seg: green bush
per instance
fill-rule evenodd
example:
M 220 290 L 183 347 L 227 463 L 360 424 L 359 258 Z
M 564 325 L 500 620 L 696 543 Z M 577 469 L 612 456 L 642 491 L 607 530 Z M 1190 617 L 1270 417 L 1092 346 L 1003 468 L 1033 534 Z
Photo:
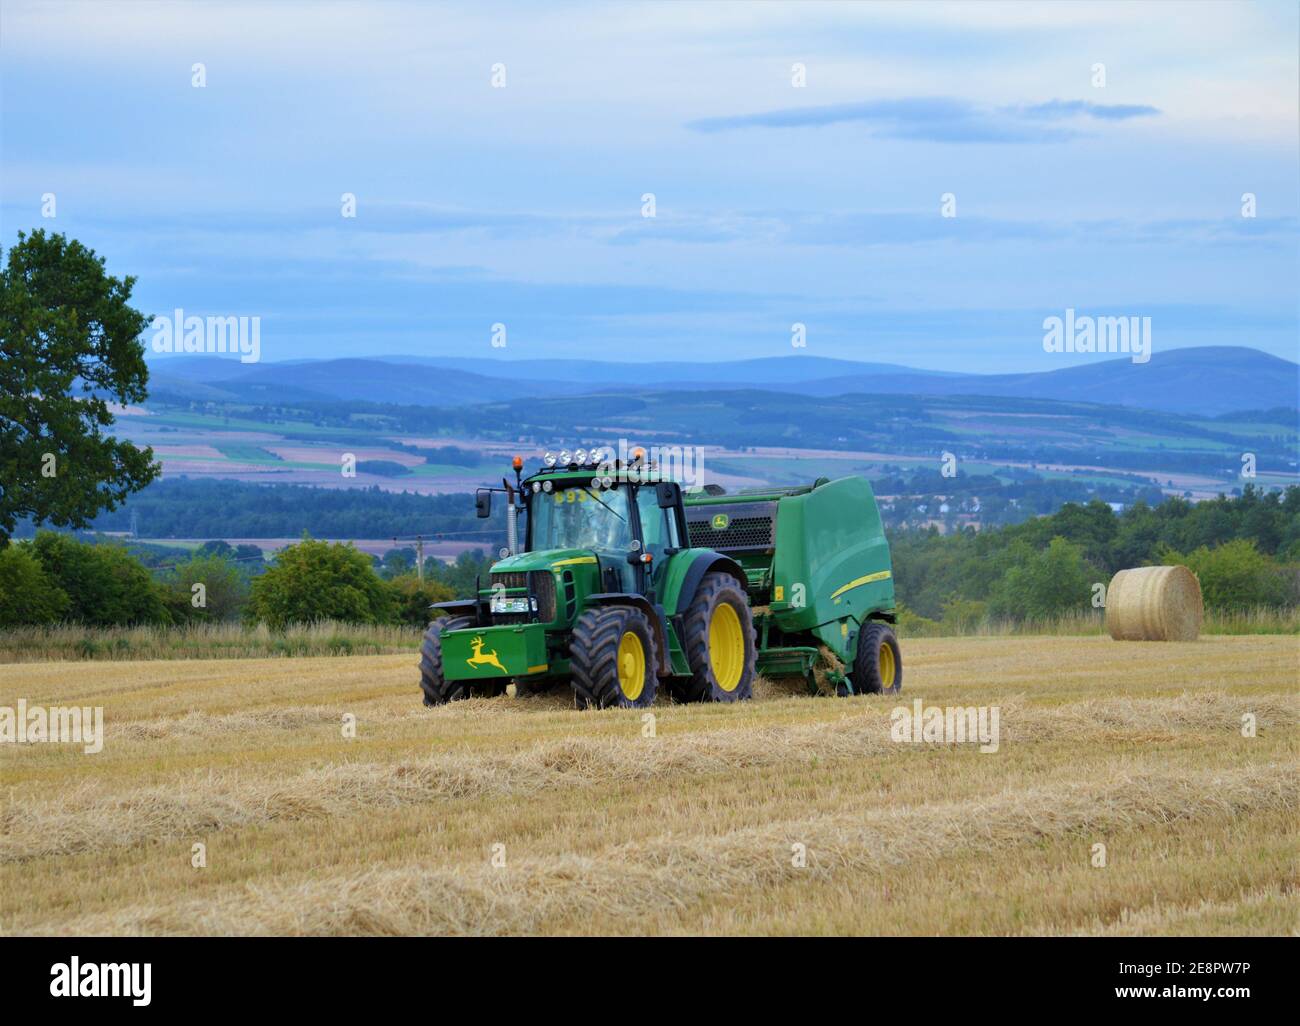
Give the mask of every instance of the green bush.
M 896 627 L 899 635 L 909 637 L 929 637 L 938 636 L 941 632 L 940 624 L 935 621 L 919 615 L 901 602 L 896 605 Z
M 1288 589 L 1284 572 L 1257 548 L 1254 540 L 1238 539 L 1213 547 L 1202 546 L 1185 555 L 1165 546 L 1159 553 L 1159 563 L 1166 565 L 1186 565 L 1199 579 L 1204 603 L 1207 609 L 1230 610 L 1259 606 L 1277 606 L 1286 603 Z
M 987 603 L 975 600 L 954 598 L 944 602 L 941 620 L 945 633 L 956 634 L 971 633 L 988 620 L 988 608 Z
M 65 617 L 70 604 L 68 596 L 45 571 L 33 552 L 30 543 L 20 543 L 0 550 L 0 626 L 13 626 L 25 624 L 51 624 Z
M 162 589 L 143 565 L 122 548 L 108 544 L 86 544 L 66 535 L 53 532 L 39 532 L 32 543 L 32 551 L 47 575 L 68 598 L 67 619 L 93 626 L 117 626 L 133 624 L 165 624 L 173 622 Z
M 993 587 L 989 607 L 994 616 L 1018 619 L 1045 619 L 1089 607 L 1092 592 L 1091 584 L 1101 576 L 1084 561 L 1082 546 L 1055 536 L 1044 550 L 1032 551 L 1023 542 L 1013 546 L 1014 562 Z
M 426 581 L 433 580 L 450 588 L 454 598 L 476 598 L 479 585 L 486 586 L 494 559 L 482 550 L 472 549 L 461 552 L 453 562 L 446 563 L 432 556 L 425 559 L 424 574 Z
M 429 580 L 421 581 L 414 573 L 396 577 L 388 582 L 394 596 L 396 615 L 399 622 L 424 629 L 433 618 L 433 614 L 429 607 L 433 603 L 453 600 L 455 595 L 451 588 L 444 584 Z
M 279 551 L 273 565 L 253 582 L 245 617 L 249 621 L 262 621 L 275 630 L 291 624 L 329 619 L 353 623 L 372 624 L 392 622 L 395 614 L 394 595 L 372 568 L 370 557 L 348 544 L 323 542 L 304 537 L 303 541 Z
M 222 621 L 238 619 L 248 596 L 249 586 L 247 580 L 234 565 L 218 554 L 195 557 L 173 568 L 165 584 L 169 607 L 176 622 L 199 621 Z M 202 585 L 202 589 L 196 590 L 196 585 Z

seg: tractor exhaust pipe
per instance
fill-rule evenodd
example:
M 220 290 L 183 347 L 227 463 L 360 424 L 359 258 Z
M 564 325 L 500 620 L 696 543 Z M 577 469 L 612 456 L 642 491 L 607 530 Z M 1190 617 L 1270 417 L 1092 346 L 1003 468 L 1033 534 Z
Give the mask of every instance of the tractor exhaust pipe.
M 510 555 L 518 553 L 518 509 L 515 503 L 513 492 L 508 490 L 506 517 L 507 539 L 507 545 Z
M 516 495 L 522 500 L 524 491 L 522 485 L 522 476 L 523 462 L 522 457 L 515 455 L 512 460 L 512 466 L 515 476 L 515 485 L 512 487 L 508 479 L 503 477 L 502 481 L 507 495 L 507 544 L 510 556 L 519 553 L 518 530 L 518 514 L 522 501 L 517 506 Z

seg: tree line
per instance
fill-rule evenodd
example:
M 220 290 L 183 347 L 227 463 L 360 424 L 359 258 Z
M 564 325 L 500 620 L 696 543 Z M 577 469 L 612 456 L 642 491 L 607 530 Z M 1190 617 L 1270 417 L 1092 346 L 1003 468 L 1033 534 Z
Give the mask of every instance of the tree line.
M 87 542 L 62 533 L 41 530 L 33 539 L 15 542 L 0 550 L 0 627 L 71 622 L 90 626 L 161 625 L 239 621 L 281 629 L 291 624 L 325 619 L 367 624 L 403 624 L 423 628 L 431 618 L 430 604 L 473 595 L 478 579 L 487 580 L 489 562 L 479 551 L 467 551 L 450 564 L 429 558 L 423 579 L 401 560 L 380 561 L 350 545 L 307 538 L 279 551 L 269 563 L 246 553 L 253 546 L 234 547 L 223 541 L 207 542 L 186 559 L 160 564 L 158 547 L 135 548 L 116 541 Z
M 1118 514 L 1104 501 L 1065 505 L 1054 513 L 1011 526 L 979 532 L 970 529 L 943 536 L 937 530 L 890 532 L 896 592 L 911 614 L 924 618 L 959 622 L 993 617 L 1013 620 L 1042 619 L 1092 608 L 1096 584 L 1106 585 L 1117 570 L 1144 565 L 1184 564 L 1198 574 L 1207 610 L 1229 612 L 1264 606 L 1294 606 L 1300 599 L 1300 488 L 1265 492 L 1248 485 L 1240 495 L 1193 503 L 1174 497 L 1153 506 L 1141 501 Z
M 469 494 L 431 495 L 389 491 L 376 487 L 330 489 L 298 484 L 272 484 L 180 478 L 160 480 L 126 499 L 122 507 L 99 514 L 91 523 L 98 532 L 125 533 L 134 526 L 140 538 L 291 538 L 306 530 L 313 536 L 346 539 L 425 536 L 499 545 L 505 535 L 503 505 L 496 503 L 492 520 L 477 520 Z M 872 483 L 877 495 L 891 497 L 881 510 L 888 528 L 903 529 L 942 519 L 954 525 L 960 513 L 972 512 L 984 526 L 1013 524 L 1057 510 L 1067 503 L 1086 503 L 1093 499 L 1129 505 L 1139 501 L 1158 504 L 1163 497 L 1160 490 L 1139 477 L 1126 484 L 1047 477 L 1023 468 L 1009 468 L 1007 482 L 994 474 L 959 471 L 950 479 L 933 469 L 915 469 L 908 473 L 888 465 Z M 15 531 L 16 537 L 30 537 L 36 528 L 25 522 Z M 393 472 L 408 470 L 393 462 Z
M 469 494 L 433 495 L 386 491 L 377 487 L 331 489 L 292 484 L 260 484 L 223 480 L 181 478 L 161 480 L 128 498 L 120 508 L 102 513 L 92 521 L 95 531 L 127 532 L 134 522 L 141 538 L 262 538 L 295 537 L 306 531 L 314 537 L 344 538 L 431 537 L 440 536 L 496 544 L 505 536 L 503 505 L 497 502 L 492 520 L 476 520 L 473 499 Z
M 1223 611 L 1295 605 L 1300 599 L 1300 487 L 1277 493 L 1245 488 L 1243 494 L 1194 504 L 1174 497 L 1152 507 L 1141 502 L 1119 514 L 1103 501 L 1066 505 L 1053 514 L 999 529 L 941 534 L 936 531 L 890 531 L 896 592 L 908 616 L 959 625 L 992 617 L 1013 620 L 1041 619 L 1092 608 L 1097 584 L 1105 585 L 1116 570 L 1141 565 L 1182 562 L 1199 575 L 1207 609 Z M 0 626 L 68 621 L 98 626 L 228 620 L 265 623 L 274 628 L 317 619 L 424 626 L 430 603 L 471 596 L 489 574 L 491 559 L 474 549 L 451 563 L 427 558 L 422 581 L 415 571 L 415 549 L 395 547 L 379 560 L 348 545 L 304 538 L 265 563 L 256 547 L 214 540 L 178 562 L 173 548 L 106 541 L 94 545 L 65 534 L 45 531 L 0 551 Z

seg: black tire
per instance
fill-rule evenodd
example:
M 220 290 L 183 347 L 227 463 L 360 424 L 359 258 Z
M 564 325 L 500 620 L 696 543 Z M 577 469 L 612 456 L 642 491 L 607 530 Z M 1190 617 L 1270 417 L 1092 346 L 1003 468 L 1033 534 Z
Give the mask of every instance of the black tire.
M 853 666 L 850 677 L 856 694 L 897 694 L 901 688 L 903 676 L 903 667 L 900 648 L 892 627 L 884 623 L 873 621 L 863 626 L 859 634 Z M 882 648 L 889 650 L 884 660 L 886 670 L 892 663 L 893 671 L 893 681 L 882 680 Z
M 656 698 L 658 655 L 653 631 L 645 615 L 634 607 L 612 606 L 588 611 L 579 618 L 574 628 L 570 651 L 571 680 L 577 708 L 603 708 L 611 706 L 640 708 L 652 705 Z M 632 641 L 627 641 L 628 651 L 623 646 L 628 635 L 639 644 L 642 663 L 639 691 L 633 683 L 624 683 L 622 678 L 628 667 L 627 659 L 636 659 Z M 620 668 L 620 658 L 624 659 L 624 666 Z
M 744 590 L 732 576 L 717 571 L 705 574 L 682 619 L 682 645 L 693 676 L 674 680 L 672 687 L 673 696 L 679 701 L 686 702 L 708 701 L 729 702 L 752 699 L 757 650 L 751 611 Z M 717 606 L 730 605 L 736 616 L 745 649 L 739 678 L 730 689 L 722 686 L 715 673 L 710 646 L 710 629 Z
M 472 693 L 486 697 L 497 697 L 505 693 L 507 680 L 470 681 L 464 680 L 448 682 L 444 679 L 441 646 L 441 634 L 447 631 L 459 630 L 473 625 L 473 617 L 451 617 L 437 620 L 427 628 L 421 647 L 420 670 L 424 705 L 430 707 L 445 704 L 450 701 L 468 698 Z

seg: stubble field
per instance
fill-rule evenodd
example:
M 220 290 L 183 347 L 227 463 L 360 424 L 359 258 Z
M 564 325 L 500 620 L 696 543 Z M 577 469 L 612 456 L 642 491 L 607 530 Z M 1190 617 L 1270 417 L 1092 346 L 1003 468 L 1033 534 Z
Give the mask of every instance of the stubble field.
M 475 700 L 429 711 L 420 705 L 411 655 L 186 661 L 25 663 L 0 666 L 0 705 L 103 706 L 106 740 L 98 755 L 71 744 L 0 745 L 4 787 L 0 835 L 0 929 L 9 934 L 518 934 L 522 933 L 1273 934 L 1296 932 L 1300 640 L 1288 636 L 1210 637 L 1193 644 L 1115 643 L 1106 638 L 980 637 L 904 641 L 903 695 L 834 700 L 763 681 L 756 701 L 738 706 L 656 706 L 653 738 L 641 711 L 573 712 L 565 695 Z M 998 707 L 999 751 L 981 754 L 976 744 L 911 744 L 891 740 L 891 710 L 920 698 L 926 706 Z M 1244 715 L 1254 715 L 1255 737 L 1242 736 Z M 206 866 L 195 868 L 195 844 L 203 844 Z

